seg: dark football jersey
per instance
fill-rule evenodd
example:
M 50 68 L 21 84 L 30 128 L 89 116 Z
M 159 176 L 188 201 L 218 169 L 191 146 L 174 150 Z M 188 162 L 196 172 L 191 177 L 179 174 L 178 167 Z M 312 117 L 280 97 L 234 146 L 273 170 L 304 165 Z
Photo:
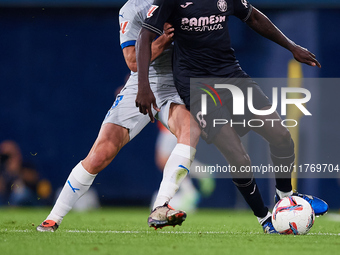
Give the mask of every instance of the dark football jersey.
M 163 33 L 163 26 L 166 21 L 174 25 L 175 31 L 175 40 L 173 60 L 173 72 L 176 85 L 179 92 L 184 89 L 187 95 L 189 84 L 189 78 L 193 77 L 216 76 L 232 76 L 241 69 L 231 46 L 228 28 L 228 16 L 233 15 L 244 21 L 248 20 L 252 7 L 246 0 L 161 0 L 155 0 L 148 12 L 143 27 L 152 31 L 160 35 Z
M 234 55 L 234 51 L 231 47 L 228 29 L 228 16 L 233 15 L 245 21 L 249 16 L 252 6 L 245 0 L 194 0 L 190 1 L 182 0 L 155 0 L 147 15 L 147 18 L 142 26 L 161 35 L 163 31 L 163 26 L 166 21 L 172 23 L 175 29 L 175 42 L 174 71 L 181 71 L 186 70 L 192 75 L 223 75 L 231 73 L 239 68 L 238 63 Z

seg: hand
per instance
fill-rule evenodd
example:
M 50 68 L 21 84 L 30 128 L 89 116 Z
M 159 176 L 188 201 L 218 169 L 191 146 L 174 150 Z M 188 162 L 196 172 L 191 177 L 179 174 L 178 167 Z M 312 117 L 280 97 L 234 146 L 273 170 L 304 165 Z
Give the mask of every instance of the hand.
M 156 100 L 153 93 L 150 88 L 150 86 L 146 86 L 144 87 L 149 87 L 141 90 L 139 88 L 138 91 L 137 96 L 135 101 L 136 105 L 136 107 L 139 107 L 139 111 L 143 114 L 145 115 L 148 114 L 152 123 L 154 123 L 154 117 L 152 112 L 151 105 L 152 105 L 154 109 L 158 112 L 160 111 L 156 104 Z
M 312 66 L 316 66 L 320 68 L 321 68 L 321 64 L 317 61 L 316 56 L 305 48 L 302 47 L 298 45 L 295 45 L 293 49 L 290 51 L 292 52 L 295 59 L 300 62 Z
M 165 37 L 169 40 L 173 41 L 174 31 L 174 27 L 173 29 L 172 24 L 165 22 L 167 23 L 165 23 L 163 28 Z

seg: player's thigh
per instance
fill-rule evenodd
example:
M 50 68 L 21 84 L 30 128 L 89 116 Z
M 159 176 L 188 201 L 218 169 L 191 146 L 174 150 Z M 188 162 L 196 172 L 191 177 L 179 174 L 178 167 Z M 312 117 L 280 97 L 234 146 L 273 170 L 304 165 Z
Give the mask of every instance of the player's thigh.
M 252 178 L 252 173 L 245 171 L 240 171 L 242 167 L 246 167 L 251 165 L 251 161 L 237 133 L 228 123 L 222 127 L 214 138 L 213 141 L 214 144 L 219 150 L 231 166 L 237 167 L 238 171 L 231 173 L 233 178 Z
M 214 144 L 228 161 L 231 165 L 250 165 L 250 160 L 248 155 L 237 133 L 234 129 L 234 128 L 229 125 L 231 124 L 226 124 L 220 129 L 218 133 L 214 138 L 213 142 Z
M 159 121 L 169 130 L 176 136 L 177 142 L 195 147 L 198 142 L 200 134 L 200 129 L 198 125 L 194 122 L 192 117 L 189 111 L 187 110 L 174 85 L 170 84 L 174 82 L 167 76 L 158 80 L 162 85 L 155 93 L 156 100 L 158 105 L 161 105 L 160 112 L 156 116 Z
M 183 104 L 176 104 L 172 103 L 170 107 L 169 113 L 168 124 L 170 130 L 177 138 L 179 143 L 187 144 L 195 148 L 199 140 L 200 135 L 201 131 L 199 126 L 190 113 Z
M 118 94 L 115 101 L 105 117 L 103 124 L 110 123 L 126 128 L 128 132 L 131 141 L 135 136 L 139 134 L 142 129 L 151 121 L 148 115 L 143 115 L 135 105 L 135 101 L 137 94 L 138 89 L 134 81 L 130 78 L 127 84 L 123 89 L 120 94 Z M 155 115 L 156 111 L 154 109 L 153 114 Z

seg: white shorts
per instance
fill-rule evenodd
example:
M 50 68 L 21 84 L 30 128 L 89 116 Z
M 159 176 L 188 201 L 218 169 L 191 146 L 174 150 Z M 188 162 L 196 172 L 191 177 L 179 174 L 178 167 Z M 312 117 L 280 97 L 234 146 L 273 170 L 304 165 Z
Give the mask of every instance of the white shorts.
M 117 96 L 112 106 L 108 112 L 102 124 L 109 123 L 113 123 L 128 129 L 130 140 L 134 138 L 150 121 L 149 115 L 143 115 L 135 105 L 135 101 L 138 89 L 137 74 L 132 74 L 123 88 Z M 156 103 L 161 112 L 157 113 L 153 108 L 152 112 L 156 119 L 162 122 L 163 125 L 169 129 L 168 125 L 169 111 L 171 103 L 180 104 L 184 104 L 175 87 L 173 81 L 172 74 L 159 76 L 149 78 L 151 90 L 152 90 L 156 99 Z

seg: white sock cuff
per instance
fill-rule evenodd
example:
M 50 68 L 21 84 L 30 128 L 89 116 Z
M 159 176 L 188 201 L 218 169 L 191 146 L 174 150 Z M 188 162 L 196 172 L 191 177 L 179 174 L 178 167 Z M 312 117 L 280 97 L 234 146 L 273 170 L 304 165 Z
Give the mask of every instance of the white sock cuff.
M 263 218 L 257 217 L 258 221 L 261 225 L 270 217 L 273 215 L 268 211 L 267 215 L 264 217 Z
M 83 161 L 80 161 L 73 169 L 71 173 L 76 180 L 81 184 L 83 185 L 90 186 L 95 178 L 97 174 L 90 174 L 83 166 L 81 162 Z
M 192 161 L 194 160 L 195 156 L 196 150 L 195 148 L 188 145 L 178 143 L 175 147 L 172 152 L 172 154 L 174 154 L 190 159 Z
M 293 195 L 293 191 L 285 192 L 283 192 L 279 190 L 276 188 L 276 192 L 279 196 L 281 200 L 283 198 L 286 197 Z

